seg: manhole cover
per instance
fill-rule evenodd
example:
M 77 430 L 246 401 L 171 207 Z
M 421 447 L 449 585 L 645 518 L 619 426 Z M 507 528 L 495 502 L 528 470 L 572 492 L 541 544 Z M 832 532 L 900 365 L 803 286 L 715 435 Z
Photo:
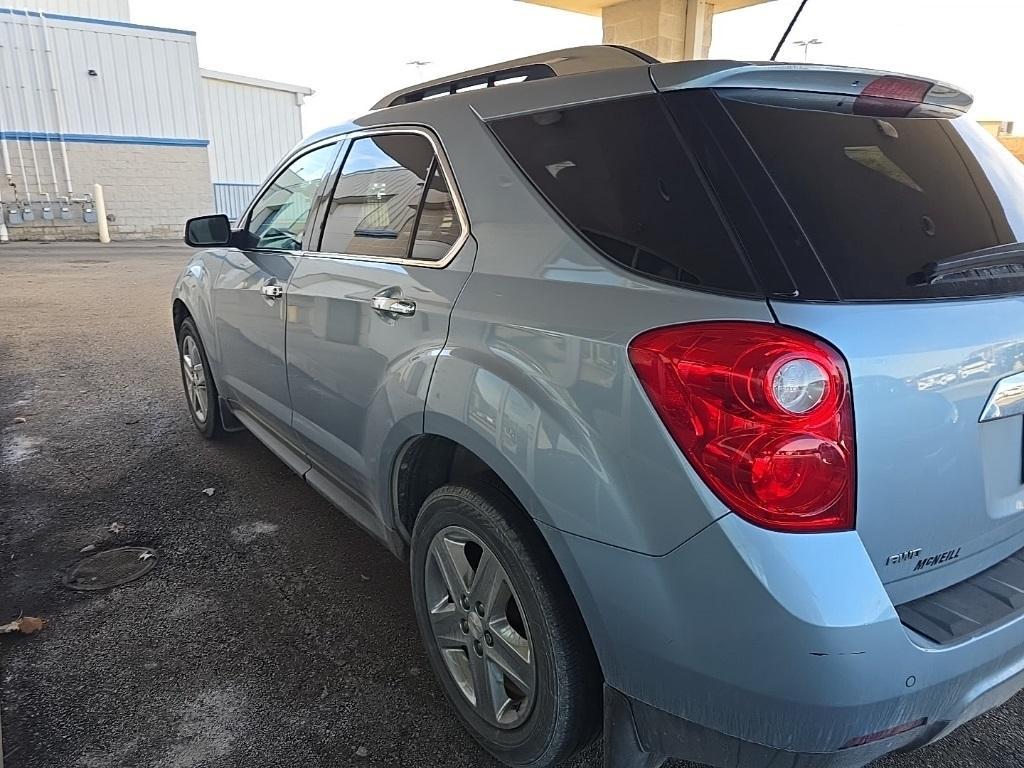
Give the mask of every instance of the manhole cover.
M 147 574 L 156 565 L 157 555 L 153 549 L 141 547 L 122 547 L 101 552 L 84 559 L 71 568 L 64 577 L 64 585 L 74 590 L 89 591 L 106 589 L 126 584 Z

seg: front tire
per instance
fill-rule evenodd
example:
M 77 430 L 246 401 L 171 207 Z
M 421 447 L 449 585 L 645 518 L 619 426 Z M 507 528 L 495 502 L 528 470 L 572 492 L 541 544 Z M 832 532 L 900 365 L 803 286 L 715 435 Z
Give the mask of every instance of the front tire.
M 504 492 L 484 484 L 442 486 L 425 501 L 415 524 L 412 539 L 411 565 L 416 617 L 432 668 L 467 730 L 488 752 L 507 765 L 543 768 L 563 762 L 589 743 L 600 732 L 601 676 L 585 626 L 546 544 L 520 508 Z
M 207 439 L 212 439 L 223 434 L 220 416 L 218 393 L 212 375 L 204 346 L 192 318 L 186 318 L 181 324 L 178 335 L 179 360 L 183 384 L 190 415 L 197 430 Z

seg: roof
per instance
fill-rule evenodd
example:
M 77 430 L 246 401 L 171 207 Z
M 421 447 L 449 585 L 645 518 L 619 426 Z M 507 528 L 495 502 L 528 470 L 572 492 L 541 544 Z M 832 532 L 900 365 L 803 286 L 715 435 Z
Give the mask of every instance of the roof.
M 266 89 L 298 94 L 304 96 L 311 96 L 315 91 L 307 86 L 296 85 L 275 81 L 266 80 L 240 75 L 205 69 L 200 69 L 200 76 L 206 79 L 216 80 Z
M 643 53 L 623 46 L 607 45 L 590 45 L 556 50 L 494 64 L 446 76 L 404 88 L 387 95 L 373 106 L 374 110 L 421 100 L 426 97 L 457 92 L 467 87 L 484 85 L 493 86 L 496 80 L 518 76 L 527 80 L 628 67 L 645 66 L 658 61 Z
M 436 101 L 431 96 L 449 94 L 448 98 L 472 100 L 473 108 L 481 118 L 488 119 L 508 115 L 521 108 L 522 99 L 511 98 L 513 93 L 521 94 L 534 85 L 566 77 L 611 76 L 641 69 L 645 86 L 661 92 L 685 89 L 723 88 L 792 91 L 858 96 L 876 77 L 914 77 L 891 72 L 830 65 L 722 60 L 690 60 L 678 62 L 658 63 L 640 53 L 615 46 L 584 46 L 539 54 L 449 76 L 394 92 L 378 102 L 370 113 L 354 121 L 324 129 L 303 140 L 305 145 L 367 126 L 365 120 L 370 119 L 370 125 L 386 124 L 389 108 L 405 108 Z M 536 82 L 517 82 L 498 86 L 503 93 L 497 100 L 490 97 L 495 88 L 461 88 L 468 82 L 501 76 L 526 66 L 536 66 L 540 61 L 550 72 Z M 923 99 L 924 103 L 967 113 L 974 101 L 969 94 L 953 85 L 929 79 L 932 86 Z M 409 122 L 409 112 L 403 112 L 402 120 Z

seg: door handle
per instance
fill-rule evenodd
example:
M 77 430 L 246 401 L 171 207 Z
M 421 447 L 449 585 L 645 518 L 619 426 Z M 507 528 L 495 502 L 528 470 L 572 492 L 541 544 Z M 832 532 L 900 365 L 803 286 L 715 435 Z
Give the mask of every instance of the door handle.
M 374 296 L 371 300 L 371 307 L 378 311 L 395 315 L 410 316 L 414 314 L 416 310 L 416 304 L 412 300 L 387 296 Z
M 284 294 L 284 288 L 277 284 L 266 284 L 261 287 L 261 294 L 267 298 L 274 299 L 282 298 Z

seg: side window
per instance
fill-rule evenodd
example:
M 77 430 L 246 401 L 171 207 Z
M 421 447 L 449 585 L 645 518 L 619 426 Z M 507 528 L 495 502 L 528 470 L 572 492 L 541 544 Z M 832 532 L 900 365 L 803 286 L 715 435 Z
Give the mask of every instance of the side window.
M 296 250 L 301 249 L 303 232 L 320 183 L 330 169 L 337 145 L 328 145 L 304 154 L 291 163 L 269 186 L 253 207 L 246 229 L 250 235 L 251 247 L 255 249 Z
M 461 233 L 461 227 L 449 189 L 429 141 L 421 135 L 398 133 L 360 138 L 353 142 L 335 187 L 323 232 L 320 251 L 384 258 L 410 258 L 435 261 L 444 258 Z
M 435 162 L 426 191 L 411 253 L 413 260 L 437 261 L 444 258 L 461 235 L 462 229 L 448 185 L 439 163 Z
M 671 122 L 653 95 L 573 107 L 536 114 L 499 119 L 488 125 L 543 197 L 598 251 L 631 269 L 657 279 L 704 289 L 749 294 L 757 292 L 743 256 L 739 253 L 698 172 L 674 132 Z

